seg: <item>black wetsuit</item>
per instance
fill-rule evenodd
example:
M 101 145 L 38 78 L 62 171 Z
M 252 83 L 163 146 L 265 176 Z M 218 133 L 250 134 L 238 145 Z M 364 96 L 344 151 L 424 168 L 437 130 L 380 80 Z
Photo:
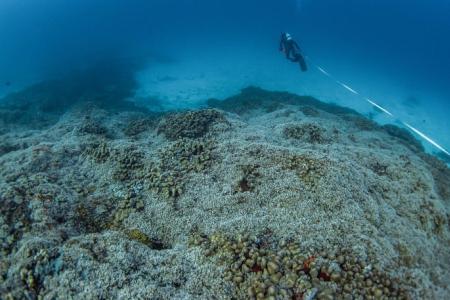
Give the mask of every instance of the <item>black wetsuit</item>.
M 281 38 L 280 43 L 279 49 L 285 53 L 287 59 L 291 60 L 293 62 L 298 62 L 300 65 L 302 71 L 307 71 L 307 66 L 305 61 L 301 53 L 300 52 L 300 48 L 296 42 L 291 38 L 292 39 L 287 39 L 285 34 L 282 34 Z

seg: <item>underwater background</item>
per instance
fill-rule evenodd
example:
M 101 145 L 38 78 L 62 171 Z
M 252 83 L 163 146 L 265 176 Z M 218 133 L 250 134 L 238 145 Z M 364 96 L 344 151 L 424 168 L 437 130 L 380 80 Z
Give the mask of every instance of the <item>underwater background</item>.
M 446 149 L 450 148 L 449 132 L 450 126 L 447 114 L 450 110 L 450 41 L 450 4 L 445 1 L 328 1 L 222 1 L 185 0 L 181 1 L 58 1 L 54 0 L 20 1 L 4 0 L 0 5 L 0 35 L 3 41 L 0 51 L 0 96 L 49 78 L 54 78 L 76 69 L 85 68 L 101 61 L 139 58 L 141 64 L 137 92 L 138 96 L 157 98 L 173 108 L 195 105 L 210 97 L 225 97 L 250 84 L 274 90 L 285 90 L 319 97 L 322 101 L 340 103 L 372 116 L 377 114 L 366 100 L 354 96 L 310 66 L 310 72 L 302 74 L 277 51 L 279 35 L 284 31 L 290 32 L 299 43 L 304 53 L 333 76 L 392 112 L 396 118 L 377 117 L 380 122 L 395 122 L 398 118 L 420 130 Z M 432 146 L 430 150 L 440 151 Z
M 245 299 L 260 300 L 403 299 L 450 299 L 450 84 L 450 4 L 446 1 L 379 1 L 287 0 L 283 1 L 159 0 L 1 0 L 0 5 L 0 267 L 0 299 Z M 308 68 L 290 61 L 279 48 L 282 33 L 287 31 L 300 46 Z

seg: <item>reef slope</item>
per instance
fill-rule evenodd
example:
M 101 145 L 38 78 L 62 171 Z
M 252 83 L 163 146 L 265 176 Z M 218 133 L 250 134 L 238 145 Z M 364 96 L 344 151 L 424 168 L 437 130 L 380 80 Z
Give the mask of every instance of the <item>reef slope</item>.
M 251 87 L 226 100 L 210 100 L 206 109 L 175 113 L 155 114 L 133 110 L 110 110 L 93 102 L 79 102 L 56 116 L 33 118 L 30 126 L 24 118 L 10 118 L 9 110 L 17 114 L 17 103 L 10 109 L 7 104 L 1 108 L 2 126 L 0 141 L 0 299 L 50 299 L 67 298 L 92 299 L 373 299 L 442 299 L 450 297 L 450 191 L 450 171 L 441 161 L 423 152 L 421 145 L 406 131 L 394 126 L 380 126 L 350 109 L 324 103 L 312 98 Z

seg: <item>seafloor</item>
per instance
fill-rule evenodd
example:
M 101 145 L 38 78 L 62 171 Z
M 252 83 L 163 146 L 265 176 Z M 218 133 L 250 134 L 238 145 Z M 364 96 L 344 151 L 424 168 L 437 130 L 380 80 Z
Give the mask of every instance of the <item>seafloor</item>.
M 380 126 L 352 110 L 305 97 L 251 87 L 224 101 L 210 100 L 204 109 L 172 113 L 153 113 L 123 101 L 134 83 L 90 89 L 83 83 L 46 82 L 7 97 L 0 108 L 0 235 L 1 249 L 0 272 L 0 299 L 444 299 L 450 297 L 450 170 L 438 159 L 425 153 L 420 144 L 407 131 L 391 125 Z

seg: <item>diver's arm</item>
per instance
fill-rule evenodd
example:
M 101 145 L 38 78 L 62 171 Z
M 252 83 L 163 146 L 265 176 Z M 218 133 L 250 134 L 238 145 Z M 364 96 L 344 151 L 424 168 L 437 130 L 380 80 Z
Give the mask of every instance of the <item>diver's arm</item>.
M 296 43 L 298 42 L 293 41 L 293 46 L 294 44 L 295 49 L 301 52 L 301 50 L 298 44 Z

